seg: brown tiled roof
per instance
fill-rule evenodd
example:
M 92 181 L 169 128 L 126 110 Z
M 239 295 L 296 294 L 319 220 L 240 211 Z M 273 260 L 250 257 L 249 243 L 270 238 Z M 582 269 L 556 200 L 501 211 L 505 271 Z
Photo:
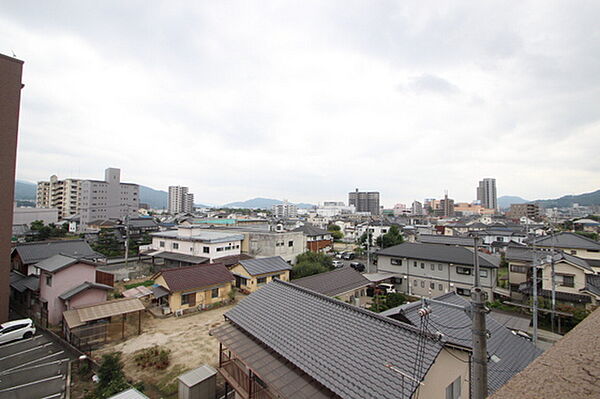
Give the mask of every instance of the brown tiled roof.
M 217 263 L 221 263 L 228 267 L 233 266 L 238 264 L 240 260 L 245 260 L 254 259 L 253 257 L 247 254 L 240 254 L 236 255 L 231 255 L 218 258 L 214 259 Z
M 600 346 L 600 309 L 597 309 L 578 325 L 526 368 L 510 380 L 505 385 L 492 395 L 491 399 L 512 399 L 516 398 L 531 399 L 542 398 L 546 399 L 571 398 L 600 398 L 600 358 L 597 353 Z
M 221 263 L 214 263 L 210 264 L 196 265 L 192 266 L 168 269 L 163 270 L 156 274 L 155 277 L 162 275 L 171 292 L 183 291 L 234 281 L 235 279 L 226 266 Z

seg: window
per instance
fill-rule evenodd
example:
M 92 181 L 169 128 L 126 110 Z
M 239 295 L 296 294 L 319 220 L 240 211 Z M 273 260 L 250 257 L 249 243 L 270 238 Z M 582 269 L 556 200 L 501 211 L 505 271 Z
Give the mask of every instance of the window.
M 425 282 L 423 281 L 421 281 L 421 288 L 424 288 L 425 284 Z
M 587 249 L 587 252 L 591 252 L 596 253 L 600 252 L 600 250 L 592 249 Z
M 528 268 L 525 266 L 510 265 L 510 271 L 516 273 L 527 273 Z
M 280 275 L 278 274 L 273 275 L 271 277 L 272 281 L 276 279 L 279 279 L 280 277 Z
M 431 270 L 434 271 L 435 271 L 435 264 L 431 264 Z
M 560 286 L 567 287 L 574 287 L 574 275 L 565 275 L 557 274 L 557 280 Z
M 223 251 L 223 247 L 218 247 L 217 250 L 217 252 L 222 252 Z
M 466 296 L 470 296 L 470 289 L 461 288 L 457 288 L 456 291 L 457 294 L 460 295 Z
M 431 282 L 430 283 L 430 289 L 433 290 L 435 289 L 435 283 Z
M 488 276 L 488 271 L 486 270 L 480 270 L 480 277 L 487 278 Z
M 257 284 L 260 285 L 266 284 L 267 280 L 267 277 L 260 277 L 258 278 L 257 279 Z
M 165 241 L 160 241 L 159 244 L 160 247 L 165 247 Z
M 417 261 L 414 261 L 414 267 L 417 267 Z
M 288 247 L 293 247 L 293 241 L 289 241 L 288 243 Z
M 173 249 L 179 249 L 179 243 L 173 243 L 172 246 Z
M 414 279 L 413 284 L 415 287 L 418 285 L 418 281 L 416 280 L 415 281 Z
M 570 251 L 571 255 L 577 255 L 577 251 L 576 250 L 572 250 Z
M 421 262 L 421 269 L 424 269 L 425 267 L 425 263 L 423 262 Z
M 219 288 L 214 288 L 213 290 L 212 288 L 211 294 L 211 298 L 218 298 L 219 296 Z
M 395 258 L 391 258 L 390 263 L 393 265 L 402 265 L 402 259 Z
M 438 270 L 441 271 L 443 270 L 443 265 L 442 264 L 438 264 Z
M 208 253 L 210 252 L 210 248 L 206 246 L 204 246 L 203 249 L 203 253 Z
M 438 290 L 441 291 L 443 291 L 443 285 L 441 284 L 438 285 Z
M 195 306 L 196 294 L 194 291 L 194 293 L 182 294 L 181 299 L 181 304 L 184 305 L 186 304 L 190 306 Z
M 456 269 L 456 273 L 458 274 L 467 275 L 471 275 L 472 268 L 461 267 L 457 267 Z
M 52 285 L 52 275 L 46 275 L 46 285 L 51 287 Z
M 452 383 L 446 387 L 446 394 L 445 398 L 448 399 L 461 399 L 461 378 L 460 376 L 455 380 Z

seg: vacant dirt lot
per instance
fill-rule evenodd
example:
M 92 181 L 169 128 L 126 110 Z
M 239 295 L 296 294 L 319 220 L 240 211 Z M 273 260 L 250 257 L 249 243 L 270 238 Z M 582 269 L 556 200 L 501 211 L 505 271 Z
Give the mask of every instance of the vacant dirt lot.
M 223 323 L 223 314 L 234 305 L 229 305 L 216 309 L 192 314 L 177 318 L 173 317 L 162 319 L 157 319 L 147 313 L 144 316 L 141 335 L 135 335 L 123 342 L 109 345 L 94 353 L 94 357 L 99 360 L 102 354 L 118 351 L 123 353 L 124 369 L 127 376 L 135 381 L 143 381 L 148 389 L 146 394 L 153 398 L 157 394 L 163 397 L 170 397 L 176 390 L 176 377 L 186 371 L 207 364 L 216 366 L 218 359 L 218 341 L 209 335 L 209 330 Z M 170 350 L 170 364 L 168 368 L 159 372 L 153 369 L 139 369 L 133 361 L 133 354 L 138 350 L 154 346 L 155 344 Z

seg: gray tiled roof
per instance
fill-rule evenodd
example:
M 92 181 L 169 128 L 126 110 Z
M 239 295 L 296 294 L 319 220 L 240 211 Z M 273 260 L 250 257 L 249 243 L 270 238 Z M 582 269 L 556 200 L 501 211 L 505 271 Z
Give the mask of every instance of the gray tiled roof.
M 500 359 L 497 363 L 492 360 L 488 360 L 488 385 L 490 394 L 498 389 L 514 375 L 522 370 L 538 356 L 543 352 L 526 339 L 515 335 L 491 316 L 486 315 L 486 326 L 491 335 L 487 342 L 488 356 L 496 355 Z M 446 336 L 449 341 L 468 347 L 472 346 L 471 320 L 465 311 L 437 303 L 429 302 L 432 312 L 429 317 L 429 331 L 434 332 L 440 332 Z M 391 309 L 382 313 L 391 318 L 399 312 L 413 324 L 418 325 L 421 318 L 417 312 L 421 307 L 421 302 L 414 302 L 399 308 Z M 453 304 L 466 306 L 469 302 L 454 293 L 449 293 L 435 299 Z
M 79 285 L 68 290 L 58 297 L 63 300 L 67 300 L 86 290 L 91 288 L 107 290 L 108 291 L 113 289 L 113 287 L 106 285 L 87 281 Z
M 330 235 L 331 233 L 327 231 L 310 224 L 306 224 L 293 230 L 291 231 L 296 232 L 301 232 L 308 236 Z
M 555 262 L 559 261 L 564 259 L 566 261 L 573 264 L 590 271 L 593 271 L 592 267 L 589 265 L 587 261 L 581 258 L 563 252 L 559 252 L 555 257 Z
M 224 316 L 246 333 L 306 373 L 312 378 L 342 398 L 389 398 L 410 397 L 416 388 L 414 383 L 404 383 L 397 372 L 385 366 L 390 365 L 420 382 L 443 348 L 442 342 L 422 333 L 414 327 L 279 280 L 275 280 L 249 296 Z M 414 364 L 419 340 L 424 340 L 423 351 L 423 368 L 415 371 Z
M 27 288 L 31 291 L 37 291 L 39 288 L 39 277 L 35 276 L 25 276 L 22 274 L 15 271 L 11 271 L 10 276 L 10 287 L 20 292 L 24 292 Z
M 240 263 L 246 270 L 252 276 L 270 273 L 287 270 L 291 270 L 292 268 L 284 259 L 278 256 L 264 258 L 254 259 L 240 260 L 239 264 Z
M 535 244 L 539 246 L 551 247 L 552 246 L 564 248 L 587 249 L 600 250 L 600 243 L 589 238 L 570 232 L 561 232 L 561 233 L 536 239 Z
M 19 254 L 24 264 L 32 264 L 60 253 L 88 259 L 96 259 L 103 258 L 104 256 L 95 252 L 84 240 L 62 240 L 58 241 L 36 242 L 18 244 L 13 251 Z
M 381 250 L 376 253 L 380 256 L 393 256 L 427 260 L 465 265 L 473 265 L 473 252 L 470 248 L 455 246 L 451 246 L 440 244 L 417 243 L 405 242 L 404 243 Z M 479 263 L 481 267 L 494 268 L 499 267 L 499 258 L 479 252 Z
M 351 267 L 345 267 L 331 271 L 317 274 L 290 281 L 294 284 L 328 296 L 334 296 L 369 285 L 371 282 L 360 273 Z
M 417 239 L 419 242 L 424 243 L 451 245 L 467 246 L 474 247 L 474 242 L 473 238 L 467 237 L 456 236 L 436 235 L 424 234 L 420 234 Z
M 510 261 L 510 260 L 527 262 L 532 262 L 533 258 L 533 251 L 531 248 L 523 247 L 508 246 L 506 254 L 506 259 Z
M 584 290 L 588 291 L 594 294 L 595 295 L 600 296 L 600 275 L 586 274 L 585 286 Z
M 75 257 L 61 254 L 57 254 L 35 264 L 35 268 L 36 267 L 42 270 L 52 273 L 56 272 L 64 268 L 79 262 L 84 263 L 91 263 L 89 261 Z

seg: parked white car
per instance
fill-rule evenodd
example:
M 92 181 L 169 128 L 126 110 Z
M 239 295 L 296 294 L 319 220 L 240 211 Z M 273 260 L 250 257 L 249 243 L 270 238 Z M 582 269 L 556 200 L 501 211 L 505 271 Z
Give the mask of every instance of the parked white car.
M 343 262 L 339 260 L 334 260 L 333 262 L 332 260 L 332 265 L 336 268 L 340 268 L 344 266 L 344 262 Z
M 396 293 L 396 290 L 394 285 L 393 284 L 383 283 L 378 285 L 378 288 L 385 292 L 387 294 Z
M 15 320 L 4 323 L 0 325 L 0 344 L 6 343 L 15 340 L 27 338 L 31 338 L 35 334 L 36 330 L 34 323 L 31 319 L 22 319 L 20 320 Z

